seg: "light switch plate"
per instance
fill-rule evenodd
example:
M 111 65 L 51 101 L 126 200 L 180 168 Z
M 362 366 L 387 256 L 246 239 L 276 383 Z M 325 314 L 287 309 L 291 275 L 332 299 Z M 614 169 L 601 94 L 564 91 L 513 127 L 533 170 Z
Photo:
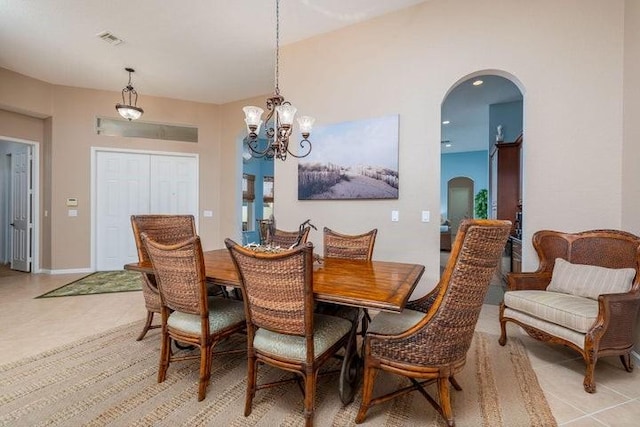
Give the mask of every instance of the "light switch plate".
M 69 209 L 68 212 L 68 216 L 71 217 L 77 217 L 78 215 L 78 211 L 75 209 Z
M 398 222 L 399 220 L 399 211 L 395 210 L 394 209 L 391 213 L 391 221 L 394 222 Z
M 422 211 L 421 216 L 421 221 L 424 222 L 429 222 L 430 220 L 430 211 Z

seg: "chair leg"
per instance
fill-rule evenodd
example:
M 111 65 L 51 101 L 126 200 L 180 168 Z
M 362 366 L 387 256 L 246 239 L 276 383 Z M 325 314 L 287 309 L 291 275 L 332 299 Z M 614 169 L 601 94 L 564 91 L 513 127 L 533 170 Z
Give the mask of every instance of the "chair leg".
M 136 341 L 141 341 L 144 337 L 151 327 L 152 321 L 154 316 L 154 312 L 150 311 L 147 311 L 147 315 L 145 324 L 141 333 L 137 338 Z
M 158 375 L 158 384 L 164 381 L 166 377 L 166 373 L 170 362 L 170 358 L 171 346 L 170 338 L 166 329 L 163 325 L 162 332 L 162 338 L 160 359 L 160 363 Z
M 307 427 L 313 427 L 313 420 L 315 405 L 315 395 L 316 381 L 317 377 L 316 372 L 306 372 L 304 377 L 305 389 L 304 407 L 305 425 Z
M 211 350 L 210 344 L 206 344 L 200 346 L 200 363 L 199 378 L 198 397 L 198 401 L 202 401 L 206 396 L 206 390 L 208 383 L 208 367 L 210 366 Z
M 378 369 L 371 366 L 365 360 L 365 365 L 363 377 L 364 377 L 363 388 L 363 392 L 362 401 L 355 421 L 357 425 L 364 421 L 372 399 L 373 389 L 376 377 L 378 373 Z
M 446 422 L 449 427 L 453 427 L 455 424 L 452 407 L 451 405 L 449 383 L 450 379 L 440 377 L 442 378 L 438 378 L 438 387 L 440 406 L 442 413 L 442 415 Z
M 597 356 L 590 354 L 592 352 L 587 351 L 585 356 L 586 368 L 585 373 L 585 377 L 583 383 L 584 390 L 589 393 L 595 393 L 596 389 L 596 385 L 594 379 L 595 367 L 597 360 Z
M 631 357 L 630 353 L 625 353 L 627 354 L 620 355 L 620 359 L 624 367 L 627 372 L 632 372 L 633 370 L 633 361 Z
M 501 331 L 498 343 L 502 346 L 505 346 L 507 341 L 506 326 L 506 320 L 501 317 L 500 318 L 500 327 Z
M 257 360 L 255 355 L 248 355 L 247 376 L 247 386 L 245 406 L 244 416 L 246 417 L 250 415 L 252 410 L 252 401 L 255 395 L 256 390 L 257 372 Z
M 452 375 L 449 379 L 449 380 L 451 384 L 457 391 L 461 391 L 462 389 L 458 382 L 456 380 Z

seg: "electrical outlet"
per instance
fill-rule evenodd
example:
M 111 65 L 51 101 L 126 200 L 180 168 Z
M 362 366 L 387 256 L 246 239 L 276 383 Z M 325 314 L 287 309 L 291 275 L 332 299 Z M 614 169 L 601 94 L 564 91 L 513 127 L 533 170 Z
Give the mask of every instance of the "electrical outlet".
M 399 220 L 399 211 L 395 210 L 394 209 L 391 213 L 391 221 L 394 222 L 398 222 Z

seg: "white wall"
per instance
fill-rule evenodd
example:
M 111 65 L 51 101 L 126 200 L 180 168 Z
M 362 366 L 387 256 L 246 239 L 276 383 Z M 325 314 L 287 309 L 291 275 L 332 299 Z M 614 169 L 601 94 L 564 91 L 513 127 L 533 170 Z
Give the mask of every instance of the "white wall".
M 502 0 L 428 1 L 418 6 L 286 47 L 281 56 L 281 92 L 305 114 L 314 115 L 320 123 L 331 123 L 400 113 L 400 198 L 395 201 L 297 201 L 297 162 L 276 163 L 276 217 L 283 228 L 290 228 L 305 219 L 348 233 L 379 227 L 374 258 L 425 263 L 428 269 L 417 293 L 424 293 L 438 278 L 438 221 L 420 223 L 420 210 L 429 210 L 436 219 L 440 210 L 440 105 L 453 85 L 475 74 L 491 72 L 512 78 L 524 94 L 524 169 L 525 243 L 536 230 L 549 228 L 569 231 L 621 227 L 621 170 L 622 146 L 623 0 L 545 0 L 530 2 Z M 530 244 L 524 247 L 524 269 L 536 268 L 537 259 Z M 390 210 L 400 210 L 400 222 L 390 223 Z M 321 235 L 315 232 L 310 239 L 320 247 Z

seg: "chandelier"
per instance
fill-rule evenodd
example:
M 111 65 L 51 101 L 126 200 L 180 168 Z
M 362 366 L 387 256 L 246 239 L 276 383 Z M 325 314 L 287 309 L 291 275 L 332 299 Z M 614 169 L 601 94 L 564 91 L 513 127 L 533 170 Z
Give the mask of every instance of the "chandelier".
M 280 94 L 279 87 L 279 0 L 276 0 L 276 39 L 275 62 L 275 90 L 273 95 L 267 98 L 266 103 L 268 114 L 264 122 L 261 118 L 264 111 L 261 107 L 247 106 L 243 107 L 248 134 L 244 141 L 249 149 L 248 153 L 253 157 L 258 158 L 265 157 L 286 160 L 288 154 L 297 158 L 305 157 L 311 152 L 312 146 L 309 138 L 315 118 L 307 116 L 302 116 L 297 119 L 302 138 L 299 144 L 301 150 L 298 155 L 289 150 L 289 138 L 292 134 L 293 122 L 297 109 Z M 262 146 L 259 139 L 260 128 L 265 123 L 266 147 Z
M 128 121 L 139 119 L 145 111 L 141 108 L 137 106 L 137 101 L 138 95 L 131 83 L 131 73 L 136 71 L 132 68 L 128 68 L 128 67 L 124 69 L 129 73 L 129 80 L 127 85 L 122 91 L 122 103 L 117 103 L 115 107 L 119 114 L 124 118 L 130 120 Z M 126 94 L 128 97 L 128 103 L 126 103 L 125 98 Z M 132 104 L 132 96 L 136 96 L 135 97 Z

